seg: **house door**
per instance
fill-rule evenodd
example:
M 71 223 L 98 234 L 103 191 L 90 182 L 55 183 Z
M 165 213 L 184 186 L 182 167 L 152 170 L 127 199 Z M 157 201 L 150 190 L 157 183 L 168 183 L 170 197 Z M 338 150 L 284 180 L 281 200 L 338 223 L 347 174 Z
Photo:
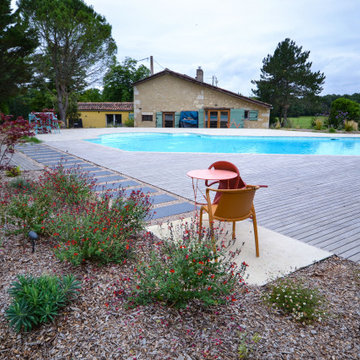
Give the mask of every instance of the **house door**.
M 122 126 L 122 118 L 121 114 L 106 114 L 106 123 L 107 127 L 113 127 Z
M 230 111 L 231 110 L 219 110 L 211 109 L 206 111 L 206 120 L 205 122 L 208 128 L 225 128 L 229 127 Z
M 175 113 L 173 112 L 163 112 L 163 127 L 174 127 L 175 123 Z

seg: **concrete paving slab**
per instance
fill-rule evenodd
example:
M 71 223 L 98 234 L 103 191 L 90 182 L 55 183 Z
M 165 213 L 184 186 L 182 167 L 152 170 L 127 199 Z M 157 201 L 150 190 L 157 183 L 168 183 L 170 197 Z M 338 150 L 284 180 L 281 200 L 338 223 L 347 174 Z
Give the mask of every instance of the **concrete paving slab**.
M 56 164 L 60 162 L 64 164 L 76 164 L 82 162 L 80 161 L 73 161 L 69 159 L 62 158 L 50 159 L 39 159 L 32 157 L 34 160 L 40 163 L 45 164 Z
M 96 168 L 96 170 L 94 171 L 90 170 L 86 170 L 89 171 L 91 176 L 97 177 L 97 176 L 101 177 L 100 176 L 112 175 L 115 173 L 105 170 L 101 170 L 100 168 Z
M 94 188 L 95 191 L 114 190 L 119 190 L 117 189 L 134 186 L 138 186 L 141 184 L 139 183 L 131 180 L 129 181 L 125 181 L 113 183 L 107 183 L 99 185 L 96 185 Z
M 251 285 L 263 285 L 277 278 L 282 277 L 299 269 L 310 265 L 316 262 L 324 259 L 332 255 L 332 253 L 320 249 L 263 227 L 258 227 L 259 239 L 260 257 L 256 258 L 252 222 L 248 221 L 242 221 L 236 223 L 236 242 L 227 249 L 227 251 L 233 251 L 240 247 L 242 252 L 235 258 L 235 262 L 239 265 L 244 261 L 249 265 L 245 274 L 246 282 Z M 147 229 L 160 238 L 165 239 L 169 234 L 169 222 L 163 224 L 148 226 Z M 222 223 L 226 240 L 231 241 L 231 223 Z M 180 229 L 180 224 L 184 222 L 190 223 L 193 219 L 187 217 L 186 219 L 173 221 L 173 228 Z M 204 226 L 208 226 L 208 221 L 204 220 Z M 215 226 L 219 226 L 218 221 Z
M 131 196 L 129 195 L 133 192 L 131 191 L 139 191 L 144 193 L 145 194 L 157 192 L 159 190 L 149 187 L 136 187 L 138 188 L 130 189 L 125 190 L 125 196 Z
M 96 182 L 99 183 L 112 182 L 116 182 L 121 181 L 125 179 L 125 177 L 117 175 L 113 175 L 111 176 L 107 176 L 98 178 Z
M 93 165 L 88 163 L 82 162 L 78 162 L 80 163 L 72 164 L 63 164 L 63 167 L 66 168 L 78 167 L 81 168 L 93 167 Z
M 36 160 L 39 159 L 45 159 L 43 160 L 52 159 L 69 158 L 72 156 L 70 155 L 64 155 L 59 153 L 49 154 L 33 154 L 25 153 L 30 156 L 34 159 Z
M 148 219 L 149 219 L 153 220 L 161 218 L 168 217 L 194 211 L 194 205 L 187 202 L 181 202 L 183 203 L 178 203 L 176 204 L 159 207 L 154 209 L 149 212 Z
M 162 195 L 158 195 L 150 197 L 149 201 L 154 205 L 162 203 L 165 203 L 177 200 L 176 198 L 167 194 L 160 194 Z

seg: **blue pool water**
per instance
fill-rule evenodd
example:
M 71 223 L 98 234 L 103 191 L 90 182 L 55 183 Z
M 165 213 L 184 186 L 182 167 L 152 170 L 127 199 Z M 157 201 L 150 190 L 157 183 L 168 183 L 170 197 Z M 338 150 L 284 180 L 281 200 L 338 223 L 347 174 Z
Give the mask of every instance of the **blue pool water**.
M 86 141 L 128 151 L 165 152 L 180 152 L 185 153 L 189 152 L 200 153 L 242 153 L 265 154 L 305 154 L 328 155 L 360 155 L 360 138 L 342 138 L 320 137 L 266 137 L 244 136 L 217 136 L 185 133 L 179 134 L 157 133 L 118 133 L 120 134 L 103 135 L 95 139 L 91 139 Z

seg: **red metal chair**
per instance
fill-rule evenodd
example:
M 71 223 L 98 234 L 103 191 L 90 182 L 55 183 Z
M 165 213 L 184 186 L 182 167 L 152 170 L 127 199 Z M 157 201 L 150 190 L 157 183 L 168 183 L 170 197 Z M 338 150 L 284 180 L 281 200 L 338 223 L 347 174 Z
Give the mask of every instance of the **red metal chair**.
M 243 180 L 240 175 L 239 169 L 232 163 L 227 161 L 217 161 L 210 165 L 209 168 L 210 169 L 212 168 L 220 170 L 226 170 L 235 172 L 239 175 L 236 178 L 228 180 L 222 180 L 216 181 L 209 183 L 209 181 L 205 179 L 205 186 L 210 187 L 215 184 L 219 183 L 218 189 L 241 189 L 246 188 L 247 184 Z M 221 192 L 217 192 L 214 199 L 213 204 L 217 204 L 221 195 Z M 259 187 L 268 187 L 268 185 L 255 185 Z
M 209 166 L 209 169 L 225 170 L 235 172 L 239 175 L 236 178 L 228 180 L 222 180 L 216 181 L 209 183 L 209 181 L 205 179 L 205 185 L 206 187 L 210 187 L 215 184 L 217 183 L 219 184 L 218 189 L 238 189 L 245 188 L 246 184 L 242 179 L 240 175 L 240 173 L 237 167 L 233 164 L 229 162 L 225 161 L 217 161 Z M 214 199 L 213 204 L 217 204 L 222 193 L 218 192 L 217 192 Z

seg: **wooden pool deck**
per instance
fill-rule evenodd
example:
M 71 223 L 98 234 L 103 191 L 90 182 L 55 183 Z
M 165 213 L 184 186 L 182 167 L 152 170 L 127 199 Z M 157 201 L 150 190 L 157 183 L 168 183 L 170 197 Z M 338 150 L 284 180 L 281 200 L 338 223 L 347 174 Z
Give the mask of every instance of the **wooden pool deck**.
M 48 145 L 139 180 L 168 192 L 190 200 L 194 197 L 190 179 L 185 175 L 189 170 L 203 168 L 218 160 L 227 160 L 237 165 L 244 180 L 251 184 L 266 184 L 270 187 L 258 191 L 255 198 L 255 205 L 259 225 L 354 261 L 360 263 L 360 156 L 277 155 L 231 154 L 160 153 L 126 152 L 80 141 L 54 139 Z

